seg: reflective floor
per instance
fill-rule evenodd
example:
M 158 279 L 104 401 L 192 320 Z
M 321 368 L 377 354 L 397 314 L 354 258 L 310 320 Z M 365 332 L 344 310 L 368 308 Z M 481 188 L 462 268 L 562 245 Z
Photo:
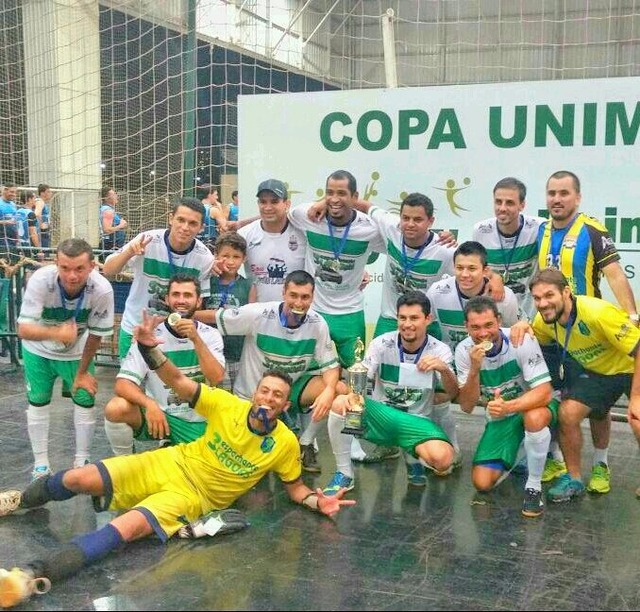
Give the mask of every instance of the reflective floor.
M 237 534 L 193 542 L 176 540 L 164 545 L 154 538 L 139 542 L 70 579 L 54 585 L 50 593 L 20 606 L 25 610 L 347 610 L 374 609 L 415 610 L 448 609 L 501 610 L 640 610 L 640 502 L 633 494 L 640 481 L 640 452 L 627 424 L 614 423 L 610 460 L 613 475 L 611 494 L 549 508 L 539 520 L 521 517 L 523 479 L 511 477 L 484 499 L 476 499 L 471 483 L 469 461 L 484 424 L 480 416 L 459 415 L 458 425 L 465 463 L 460 471 L 445 480 L 430 476 L 425 489 L 408 488 L 402 459 L 356 469 L 357 488 L 350 494 L 359 504 L 342 512 L 334 522 L 292 504 L 275 478 L 267 479 L 238 503 L 251 519 L 251 528 Z M 0 568 L 20 565 L 78 534 L 105 524 L 109 514 L 95 515 L 87 498 L 78 498 L 0 520 Z M 24 388 L 20 372 L 0 374 L 0 489 L 26 486 L 32 466 L 26 428 Z M 54 402 L 50 444 L 53 469 L 67 467 L 72 460 L 72 412 L 64 399 Z M 334 470 L 326 433 L 320 439 L 323 474 L 305 479 L 310 486 L 325 484 Z M 99 407 L 103 406 L 111 390 L 115 370 L 100 367 Z M 94 447 L 94 459 L 108 456 L 108 446 L 100 423 Z M 592 449 L 586 434 L 585 473 Z

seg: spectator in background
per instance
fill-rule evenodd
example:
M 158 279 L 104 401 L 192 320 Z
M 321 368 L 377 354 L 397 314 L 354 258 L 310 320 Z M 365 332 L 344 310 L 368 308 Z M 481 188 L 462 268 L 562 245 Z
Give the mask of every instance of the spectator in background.
M 53 197 L 53 193 L 49 185 L 43 183 L 38 185 L 37 191 L 38 195 L 36 199 L 35 211 L 40 242 L 40 246 L 44 248 L 50 248 L 51 244 L 50 231 L 50 218 L 51 212 L 49 204 Z
M 0 198 L 0 256 L 4 257 L 10 260 L 15 259 L 16 249 L 18 239 L 16 214 L 17 208 L 15 201 L 17 193 L 16 185 L 11 183 L 4 186 Z
M 228 205 L 228 221 L 234 222 L 239 220 L 239 211 L 238 190 L 233 190 L 231 197 L 232 201 Z
M 34 211 L 36 203 L 36 193 L 31 191 L 26 191 L 21 194 L 16 212 L 17 230 L 19 245 L 22 247 L 40 247 L 40 242 L 37 230 L 37 219 Z
M 211 186 L 207 186 L 204 197 L 202 199 L 202 203 L 205 209 L 205 214 L 203 230 L 197 237 L 213 252 L 217 236 L 222 232 L 227 231 L 226 216 L 223 211 L 219 201 L 219 197 L 218 188 Z
M 102 201 L 99 212 L 100 230 L 100 249 L 105 250 L 112 250 L 120 248 L 124 245 L 126 237 L 125 230 L 129 224 L 116 212 L 115 208 L 119 200 L 117 193 L 112 187 L 104 187 L 101 191 L 101 197 Z

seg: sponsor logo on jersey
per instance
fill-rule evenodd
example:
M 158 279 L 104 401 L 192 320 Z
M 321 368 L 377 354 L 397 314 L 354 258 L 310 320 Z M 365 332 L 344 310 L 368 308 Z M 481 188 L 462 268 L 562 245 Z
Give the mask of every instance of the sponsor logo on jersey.
M 578 326 L 578 328 L 581 334 L 585 336 L 589 336 L 591 332 L 590 331 L 589 327 L 587 325 L 584 321 L 579 321 Z

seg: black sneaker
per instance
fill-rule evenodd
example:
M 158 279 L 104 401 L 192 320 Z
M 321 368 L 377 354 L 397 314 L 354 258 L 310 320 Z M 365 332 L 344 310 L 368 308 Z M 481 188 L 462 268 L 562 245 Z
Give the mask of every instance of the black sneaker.
M 522 512 L 523 516 L 532 518 L 540 516 L 544 511 L 544 505 L 542 497 L 542 492 L 528 487 L 525 491 L 525 495 L 522 508 Z
M 321 473 L 321 467 L 317 459 L 317 454 L 313 443 L 308 445 L 300 445 L 301 453 L 302 469 L 307 472 L 314 473 Z

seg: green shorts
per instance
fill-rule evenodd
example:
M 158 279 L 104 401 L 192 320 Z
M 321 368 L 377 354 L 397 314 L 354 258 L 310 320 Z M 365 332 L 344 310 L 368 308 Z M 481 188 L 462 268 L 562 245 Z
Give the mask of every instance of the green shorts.
M 363 421 L 365 439 L 379 446 L 398 446 L 417 458 L 415 450 L 417 445 L 430 440 L 440 440 L 451 443 L 443 429 L 427 418 L 404 412 L 366 397 Z
M 397 318 L 387 318 L 379 315 L 373 334 L 373 338 L 377 337 L 385 333 L 395 331 L 398 329 Z
M 514 415 L 497 421 L 490 421 L 486 424 L 485 429 L 476 450 L 473 460 L 473 465 L 494 464 L 502 464 L 507 471 L 512 468 L 516 460 L 519 448 L 525 435 L 524 422 L 521 412 Z M 550 427 L 555 427 L 557 423 L 559 403 L 555 398 L 548 406 L 552 414 Z
M 191 442 L 201 437 L 205 433 L 207 422 L 194 422 L 184 420 L 172 415 L 165 413 L 166 418 L 170 429 L 170 434 L 168 438 L 172 444 L 187 443 Z M 134 438 L 138 440 L 149 441 L 158 439 L 151 436 L 149 432 L 145 415 L 145 410 L 141 408 L 143 423 L 134 433 Z
M 331 338 L 335 344 L 341 366 L 346 367 L 352 366 L 355 361 L 354 351 L 357 340 L 360 338 L 364 344 L 366 340 L 366 331 L 364 311 L 358 311 L 354 313 L 342 315 L 335 315 L 323 313 L 319 313 L 326 321 L 329 328 Z
M 118 345 L 118 351 L 119 357 L 121 361 L 126 357 L 133 340 L 133 336 L 127 332 L 120 328 L 119 332 Z
M 287 412 L 293 417 L 300 413 L 308 411 L 309 407 L 303 407 L 300 403 L 303 392 L 309 382 L 316 374 L 304 374 L 294 382 L 291 388 L 289 398 L 291 405 Z
M 78 370 L 80 360 L 61 361 L 47 358 L 31 353 L 23 347 L 24 373 L 29 403 L 34 406 L 44 406 L 50 403 L 55 382 L 58 377 L 62 379 L 64 395 L 65 389 L 76 405 L 87 408 L 93 407 L 95 403 L 95 397 L 83 389 L 79 389 L 73 396 L 70 392 Z M 93 360 L 89 366 L 88 370 L 92 375 L 95 371 Z

